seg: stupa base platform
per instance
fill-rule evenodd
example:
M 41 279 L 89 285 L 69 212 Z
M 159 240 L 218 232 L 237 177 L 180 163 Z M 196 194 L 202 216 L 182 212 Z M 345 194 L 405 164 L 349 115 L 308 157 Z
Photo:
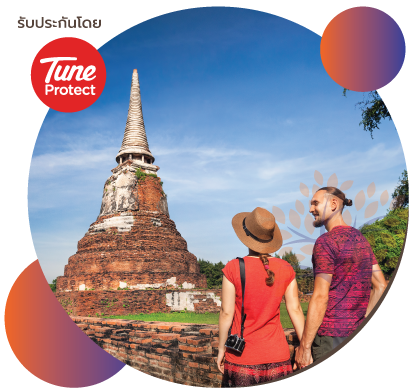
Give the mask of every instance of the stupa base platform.
M 141 290 L 105 290 L 83 291 L 59 292 L 55 293 L 57 299 L 68 314 L 72 316 L 98 317 L 104 315 L 126 315 L 131 314 L 180 311 L 187 311 L 199 313 L 216 313 L 220 311 L 221 303 L 221 289 L 163 289 Z
M 120 288 L 143 290 L 151 288 L 185 288 L 183 289 L 204 288 L 208 287 L 205 274 L 168 272 L 146 272 L 142 273 L 128 272 L 116 272 L 94 273 L 83 274 L 72 276 L 62 276 L 57 278 L 57 291 L 62 292 L 97 290 L 116 290 Z

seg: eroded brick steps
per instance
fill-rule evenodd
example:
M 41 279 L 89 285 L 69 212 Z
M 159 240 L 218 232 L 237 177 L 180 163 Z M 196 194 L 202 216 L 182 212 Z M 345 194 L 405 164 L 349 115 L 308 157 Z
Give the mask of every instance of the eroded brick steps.
M 218 351 L 218 325 L 213 325 L 178 323 L 117 320 L 85 317 L 72 317 L 73 320 L 83 332 L 107 352 L 126 364 L 152 376 L 169 381 L 193 386 L 212 387 L 220 387 L 222 376 L 216 367 L 216 359 Z M 298 344 L 298 340 L 293 329 L 284 329 L 292 357 L 295 348 Z

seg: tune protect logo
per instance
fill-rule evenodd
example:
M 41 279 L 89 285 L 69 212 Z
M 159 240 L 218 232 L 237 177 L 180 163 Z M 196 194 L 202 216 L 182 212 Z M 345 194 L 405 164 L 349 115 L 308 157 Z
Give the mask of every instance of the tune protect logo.
M 35 91 L 40 100 L 49 107 L 57 111 L 64 112 L 74 112 L 82 110 L 93 104 L 101 94 L 104 88 L 106 79 L 106 71 L 104 62 L 98 51 L 91 45 L 85 41 L 77 38 L 61 38 L 53 41 L 44 46 L 37 54 L 32 64 L 31 75 L 32 84 Z

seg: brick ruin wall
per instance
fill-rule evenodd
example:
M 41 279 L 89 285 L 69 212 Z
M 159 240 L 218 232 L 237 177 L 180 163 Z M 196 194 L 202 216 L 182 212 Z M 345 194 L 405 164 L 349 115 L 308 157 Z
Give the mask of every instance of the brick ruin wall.
M 212 313 L 216 313 L 220 311 L 221 299 L 221 289 L 191 289 L 187 290 L 181 289 L 153 289 L 151 290 L 119 290 L 58 292 L 55 293 L 57 299 L 69 315 L 76 316 L 121 315 L 144 313 L 166 312 L 187 310 L 192 312 L 203 313 L 207 312 Z
M 57 277 L 57 291 L 64 292 L 90 289 L 101 290 L 115 289 L 126 286 L 137 289 L 167 287 L 206 288 L 206 277 L 199 272 L 199 267 L 196 257 L 188 251 L 187 243 L 178 231 L 175 224 L 169 217 L 166 198 L 159 177 L 148 177 L 137 179 L 135 167 L 128 161 L 113 170 L 113 175 L 105 182 L 103 200 L 100 215 L 85 235 L 78 243 L 77 253 L 70 257 L 64 271 L 64 276 Z
M 220 387 L 222 377 L 215 364 L 218 351 L 218 326 L 180 323 L 152 322 L 117 320 L 110 320 L 98 318 L 72 317 L 73 320 L 82 331 L 102 348 L 120 361 L 149 375 L 172 382 L 193 386 L 212 387 Z M 285 329 L 286 338 L 288 342 L 291 355 L 293 361 L 294 350 L 298 345 L 298 339 L 293 329 Z

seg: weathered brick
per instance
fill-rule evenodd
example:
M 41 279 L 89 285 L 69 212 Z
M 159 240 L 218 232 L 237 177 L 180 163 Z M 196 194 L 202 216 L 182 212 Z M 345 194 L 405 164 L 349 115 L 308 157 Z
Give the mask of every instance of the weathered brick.
M 99 332 L 100 333 L 101 333 L 105 331 L 110 331 L 113 329 L 106 327 L 102 327 L 99 325 L 90 325 L 89 328 Z
M 154 366 L 151 365 L 149 369 L 149 372 L 152 373 L 162 373 L 162 369 L 160 367 Z
M 199 329 L 200 334 L 203 334 L 208 336 L 217 335 L 219 334 L 218 329 L 210 328 Z
M 112 337 L 112 341 L 113 340 L 121 341 L 129 339 L 128 338 L 128 336 L 126 335 L 112 335 L 111 339 Z
M 162 376 L 165 377 L 169 376 L 173 373 L 172 372 L 170 369 L 166 368 L 163 367 L 161 371 L 162 372 Z
M 185 351 L 193 352 L 196 353 L 208 351 L 206 350 L 209 348 L 205 347 L 198 347 L 182 345 L 179 345 L 179 349 Z
M 174 340 L 178 339 L 179 335 L 174 333 L 160 333 L 153 336 L 153 339 L 158 339 L 166 341 L 170 340 Z
M 187 341 L 186 342 L 191 345 L 204 345 L 209 344 L 210 340 L 210 338 L 206 338 L 200 337 L 190 336 L 192 337 L 187 337 Z
M 149 354 L 147 352 L 146 356 L 147 358 L 156 360 L 160 360 L 160 356 L 159 355 L 155 355 Z
M 129 358 L 128 357 L 128 354 L 120 352 L 116 355 L 120 358 L 125 359 Z
M 88 326 L 87 324 L 77 324 L 77 325 L 80 329 L 85 330 L 89 327 Z
M 173 325 L 158 325 L 157 329 L 162 330 L 168 330 L 170 331 L 173 327 Z
M 153 348 L 160 348 L 167 349 L 173 346 L 173 343 L 171 342 L 166 342 L 168 341 L 162 342 L 156 342 L 153 340 L 152 344 L 151 344 Z
M 164 362 L 161 361 L 157 364 L 161 367 L 172 369 L 173 366 L 171 364 Z
M 144 351 L 136 350 L 131 350 L 131 354 L 133 355 L 140 356 L 145 356 L 145 352 Z
M 147 364 L 148 362 L 149 364 L 149 360 L 145 358 L 141 357 L 134 357 L 134 361 Z
M 138 344 L 147 344 L 152 343 L 152 339 L 146 338 L 148 339 L 131 338 L 129 338 L 129 340 L 131 343 Z
M 113 335 L 117 335 L 128 334 L 129 330 L 127 329 L 113 329 L 112 331 Z
M 188 327 L 184 326 L 176 326 L 172 327 L 172 332 L 176 332 L 177 333 L 185 331 Z

